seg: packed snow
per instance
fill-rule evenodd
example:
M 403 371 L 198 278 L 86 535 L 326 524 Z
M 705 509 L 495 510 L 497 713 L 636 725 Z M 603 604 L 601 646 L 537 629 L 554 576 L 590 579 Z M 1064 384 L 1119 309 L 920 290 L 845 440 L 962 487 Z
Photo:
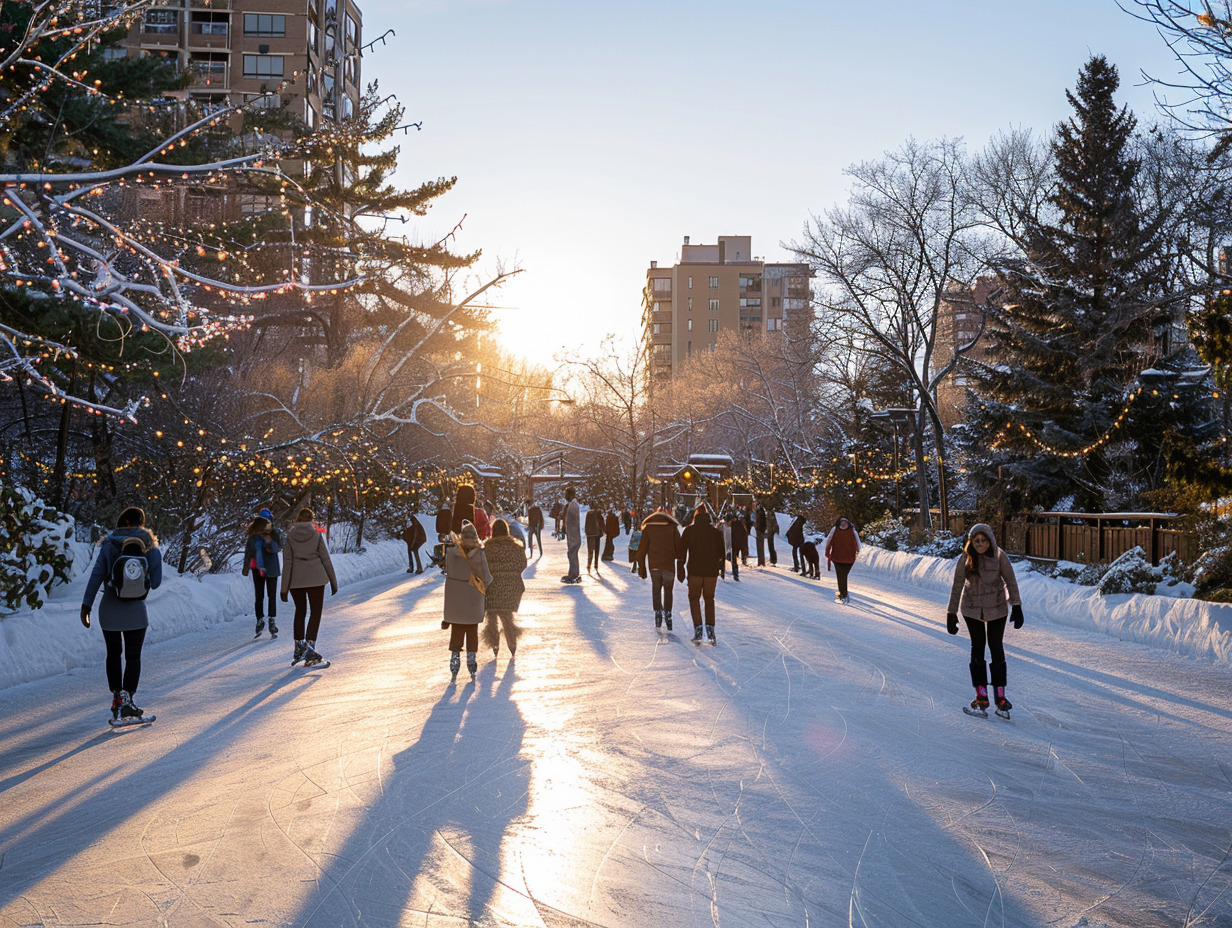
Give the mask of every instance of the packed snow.
M 692 645 L 684 587 L 677 585 L 673 633 L 654 631 L 648 584 L 629 572 L 622 535 L 616 562 L 577 586 L 561 586 L 565 546 L 554 539 L 528 569 L 518 657 L 481 651 L 478 678 L 450 684 L 439 573 L 405 574 L 405 545 L 393 541 L 335 559 L 342 589 L 327 601 L 318 647 L 334 665 L 321 671 L 290 667 L 291 607 L 280 605 L 281 637 L 253 640 L 251 584 L 236 574 L 170 579 L 149 601 L 152 620 L 138 702 L 159 717 L 151 726 L 109 730 L 101 635 L 78 624 L 82 578 L 56 591 L 47 609 L 0 618 L 0 796 L 0 925 L 209 926 L 646 926 L 1232 926 L 1232 608 L 1164 597 L 1112 596 L 1020 571 L 1027 625 L 1007 633 L 1012 721 L 966 717 L 968 642 L 943 628 L 951 563 L 866 547 L 851 576 L 852 604 L 833 603 L 833 574 L 806 581 L 785 567 L 747 568 L 719 583 L 717 647 Z

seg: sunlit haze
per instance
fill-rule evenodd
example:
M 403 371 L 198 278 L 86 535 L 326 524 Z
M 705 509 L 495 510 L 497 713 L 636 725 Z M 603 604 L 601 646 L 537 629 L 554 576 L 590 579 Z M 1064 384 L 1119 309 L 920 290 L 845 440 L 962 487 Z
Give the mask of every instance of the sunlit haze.
M 846 2 L 699 3 L 423 2 L 368 0 L 363 5 L 365 35 L 370 42 L 392 27 L 397 33 L 367 52 L 364 77 L 396 95 L 422 129 L 401 137 L 400 181 L 408 186 L 441 176 L 458 176 L 456 189 L 439 200 L 415 233 L 426 241 L 445 235 L 465 216 L 455 247 L 483 251 L 476 280 L 515 266 L 523 273 L 482 301 L 496 307 L 506 346 L 545 363 L 564 348 L 594 347 L 608 331 L 633 337 L 640 325 L 640 294 L 649 262 L 676 263 L 685 234 L 695 243 L 715 242 L 719 235 L 751 234 L 754 254 L 773 262 L 790 258 L 783 245 L 799 238 L 805 221 L 845 198 L 845 166 L 879 156 L 908 138 L 963 137 L 974 150 L 999 131 L 1022 126 L 1045 133 L 1071 113 L 1064 94 L 1091 53 L 1103 54 L 1121 70 L 1120 99 L 1146 123 L 1158 117 L 1140 71 L 1166 77 L 1177 73 L 1170 51 L 1152 28 L 1121 11 L 1113 0 L 1043 0 L 1028 4 L 888 1 L 872 7 Z

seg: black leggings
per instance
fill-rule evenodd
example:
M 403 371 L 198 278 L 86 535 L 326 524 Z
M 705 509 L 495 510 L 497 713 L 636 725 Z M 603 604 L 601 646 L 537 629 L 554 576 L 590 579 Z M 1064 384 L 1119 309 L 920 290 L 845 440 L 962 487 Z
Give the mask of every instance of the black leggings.
M 115 631 L 102 630 L 106 646 L 106 660 L 105 665 L 109 689 L 113 692 L 124 689 L 131 695 L 136 691 L 139 681 L 141 669 L 141 653 L 147 628 L 131 630 Z
M 254 570 L 250 574 L 253 582 L 255 599 L 254 605 L 256 618 L 261 619 L 266 613 L 272 619 L 276 617 L 276 609 L 278 577 L 261 576 L 260 572 Z M 263 614 L 264 600 L 268 601 L 268 612 Z
M 295 640 L 316 641 L 321 618 L 324 596 L 324 585 L 304 588 L 292 588 L 289 592 L 295 606 L 293 625 Z M 305 619 L 307 615 L 307 626 L 305 631 Z
M 993 665 L 1005 664 L 1005 654 L 1003 640 L 1007 622 L 1006 618 L 984 621 L 963 615 L 963 617 L 968 629 L 972 644 L 971 657 L 972 663 L 983 663 L 986 645 Z

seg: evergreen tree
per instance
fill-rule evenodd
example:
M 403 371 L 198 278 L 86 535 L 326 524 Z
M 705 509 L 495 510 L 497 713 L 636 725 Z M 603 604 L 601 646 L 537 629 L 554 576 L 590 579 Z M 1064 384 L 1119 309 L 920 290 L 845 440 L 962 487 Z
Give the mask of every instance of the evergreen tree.
M 989 361 L 967 361 L 978 386 L 970 420 L 976 441 L 986 452 L 976 480 L 1006 496 L 1008 506 L 1052 506 L 1059 503 L 1081 509 L 1101 509 L 1111 501 L 1113 477 L 1108 444 L 1125 440 L 1125 410 L 1137 394 L 1138 373 L 1153 362 L 1166 280 L 1160 214 L 1146 215 L 1134 190 L 1140 164 L 1134 153 L 1136 119 L 1126 108 L 1116 108 L 1117 70 L 1101 56 L 1093 56 L 1081 70 L 1075 91 L 1066 93 L 1075 115 L 1057 127 L 1052 144 L 1055 182 L 1042 218 L 1023 216 L 1020 255 L 995 267 L 999 285 L 983 308 L 988 315 Z

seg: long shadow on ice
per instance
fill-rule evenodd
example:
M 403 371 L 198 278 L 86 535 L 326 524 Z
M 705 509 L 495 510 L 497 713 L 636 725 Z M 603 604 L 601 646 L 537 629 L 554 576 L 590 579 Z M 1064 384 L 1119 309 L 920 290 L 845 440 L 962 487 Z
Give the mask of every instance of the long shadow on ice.
M 481 670 L 476 684 L 450 685 L 430 713 L 416 742 L 393 757 L 393 771 L 384 783 L 380 798 L 368 810 L 318 878 L 317 887 L 292 923 L 302 928 L 345 925 L 364 926 L 421 923 L 432 915 L 452 924 L 469 924 L 498 909 L 505 871 L 502 843 L 511 824 L 526 812 L 530 765 L 520 757 L 525 725 L 510 692 L 517 676 L 511 661 L 497 681 L 495 661 L 486 663 Z
M 178 788 L 182 783 L 200 774 L 202 753 L 224 752 L 228 743 L 239 736 L 252 719 L 261 719 L 298 696 L 314 680 L 292 672 L 274 681 L 198 735 L 142 766 L 130 768 L 118 775 L 109 770 L 94 781 L 79 785 L 70 801 L 58 803 L 50 813 L 47 805 L 37 807 L 21 818 L 7 822 L 0 832 L 0 859 L 3 863 L 3 877 L 0 881 L 0 910 L 50 873 L 56 871 L 83 850 L 100 841 L 120 823 Z M 139 734 L 138 729 L 121 732 L 107 732 L 84 743 L 81 748 L 105 750 L 104 741 Z M 71 757 L 82 749 L 73 749 L 60 756 L 60 761 Z M 77 814 L 84 803 L 90 806 L 90 814 Z M 303 686 L 283 690 L 289 684 L 299 681 Z M 259 706 L 263 710 L 259 716 L 252 715 Z

